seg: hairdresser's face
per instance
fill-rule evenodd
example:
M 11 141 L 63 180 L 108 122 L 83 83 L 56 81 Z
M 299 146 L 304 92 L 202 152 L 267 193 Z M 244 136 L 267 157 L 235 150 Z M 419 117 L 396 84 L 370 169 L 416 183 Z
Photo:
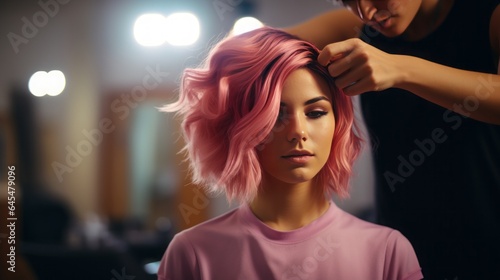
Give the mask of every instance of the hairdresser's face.
M 387 37 L 393 37 L 401 35 L 407 30 L 419 10 L 423 0 L 347 0 L 343 2 L 348 9 L 349 9 L 366 23 Z
M 310 70 L 306 69 L 298 69 L 291 73 L 285 81 L 281 96 L 280 114 L 273 130 L 266 141 L 258 147 L 258 156 L 263 169 L 264 182 L 277 180 L 289 184 L 296 184 L 306 182 L 314 178 L 325 164 L 330 153 L 335 126 L 335 122 L 329 89 L 325 80 Z

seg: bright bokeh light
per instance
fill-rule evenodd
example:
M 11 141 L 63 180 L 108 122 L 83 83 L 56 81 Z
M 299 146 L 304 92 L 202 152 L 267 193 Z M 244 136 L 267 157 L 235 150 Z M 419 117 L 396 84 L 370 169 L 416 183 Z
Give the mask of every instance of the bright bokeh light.
M 57 70 L 53 70 L 48 73 L 44 71 L 39 71 L 33 74 L 30 79 L 28 86 L 31 93 L 35 96 L 40 97 L 46 95 L 52 96 L 56 96 L 60 94 L 64 89 L 66 85 L 66 80 L 64 75 L 61 71 Z
M 198 40 L 200 33 L 200 24 L 198 18 L 194 15 L 190 13 L 174 13 L 167 17 L 167 34 L 166 39 L 169 44 L 176 46 L 185 46 L 193 44 Z
M 39 71 L 35 73 L 30 77 L 29 84 L 28 84 L 30 92 L 35 96 L 40 97 L 45 95 L 46 94 L 45 81 L 47 80 L 48 74 L 47 72 L 43 71 Z
M 159 261 L 157 262 L 148 263 L 144 265 L 144 269 L 148 274 L 155 275 L 157 274 L 159 269 L 160 263 Z
M 242 34 L 264 26 L 262 22 L 257 19 L 253 17 L 244 17 L 239 19 L 238 19 L 235 23 L 233 27 L 233 34 L 236 35 Z
M 140 45 L 147 46 L 158 46 L 163 44 L 166 40 L 167 19 L 163 15 L 159 14 L 144 14 L 139 17 L 136 21 L 134 25 L 134 36 L 136 40 Z
M 48 73 L 47 88 L 47 94 L 50 96 L 56 96 L 60 94 L 64 89 L 66 85 L 66 80 L 64 75 L 61 71 L 57 70 L 53 70 Z

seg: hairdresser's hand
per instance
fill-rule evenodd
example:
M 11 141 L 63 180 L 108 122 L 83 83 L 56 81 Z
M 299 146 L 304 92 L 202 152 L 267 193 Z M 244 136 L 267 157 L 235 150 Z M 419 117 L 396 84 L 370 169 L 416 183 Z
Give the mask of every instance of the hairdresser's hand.
M 386 53 L 374 47 L 367 44 L 359 39 L 350 39 L 345 41 L 329 44 L 323 49 L 319 55 L 318 60 L 321 65 L 328 66 L 328 70 L 331 76 L 335 77 L 337 87 L 343 89 L 346 94 L 352 96 L 361 94 L 368 91 L 380 91 L 388 88 L 395 87 L 404 80 L 404 67 L 397 60 L 399 56 Z

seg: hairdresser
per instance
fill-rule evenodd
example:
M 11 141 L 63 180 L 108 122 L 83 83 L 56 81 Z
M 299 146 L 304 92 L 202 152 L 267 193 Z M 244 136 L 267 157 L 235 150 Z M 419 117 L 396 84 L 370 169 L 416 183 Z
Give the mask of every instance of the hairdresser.
M 409 240 L 415 249 L 426 279 L 500 279 L 500 78 L 499 71 L 500 35 L 500 0 L 464 1 L 442 0 L 355 0 L 349 1 L 334 1 L 343 6 L 286 29 L 287 31 L 313 43 L 322 50 L 318 59 L 336 80 L 336 85 L 350 96 L 360 96 L 361 108 L 371 138 L 376 176 L 377 223 L 400 230 Z

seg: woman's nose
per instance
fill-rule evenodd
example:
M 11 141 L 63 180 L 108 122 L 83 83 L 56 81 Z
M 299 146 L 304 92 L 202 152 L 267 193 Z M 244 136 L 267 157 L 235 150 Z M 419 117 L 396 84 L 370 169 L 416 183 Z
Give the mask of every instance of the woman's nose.
M 304 120 L 299 116 L 292 116 L 294 117 L 288 119 L 288 123 L 286 126 L 287 140 L 290 142 L 306 141 L 307 139 L 307 135 L 305 125 L 305 120 Z

